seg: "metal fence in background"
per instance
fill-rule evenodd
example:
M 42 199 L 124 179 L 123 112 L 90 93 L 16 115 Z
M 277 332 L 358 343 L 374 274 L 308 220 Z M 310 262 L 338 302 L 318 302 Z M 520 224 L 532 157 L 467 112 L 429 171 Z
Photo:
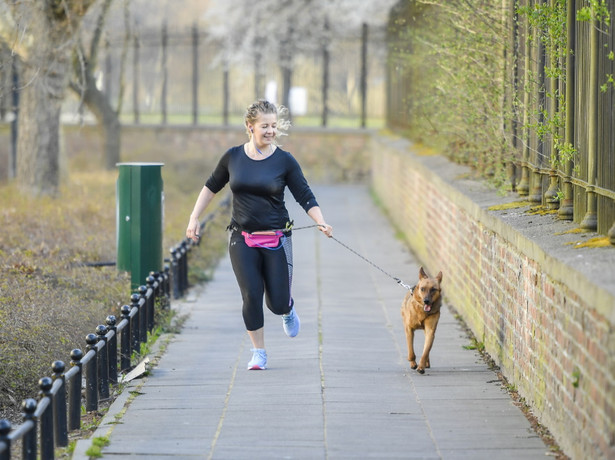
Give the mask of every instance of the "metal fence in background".
M 483 158 L 469 158 L 487 176 L 494 161 L 506 161 L 517 174 L 510 174 L 511 188 L 530 201 L 556 210 L 560 218 L 574 221 L 584 229 L 610 236 L 611 243 L 615 244 L 615 93 L 613 84 L 603 85 L 607 78 L 615 74 L 613 20 L 615 13 L 615 0 L 605 0 L 604 5 L 610 13 L 611 23 L 578 20 L 577 12 L 591 4 L 584 0 L 561 2 L 546 0 L 505 0 L 494 2 L 484 2 L 476 8 L 494 8 L 505 31 L 504 36 L 498 35 L 492 46 L 501 48 L 495 68 L 504 69 L 505 75 L 493 75 L 493 86 L 502 85 L 506 88 L 501 98 L 498 113 L 502 114 L 502 136 L 493 142 L 491 151 L 485 150 Z M 407 67 L 408 58 L 421 43 L 412 41 L 411 27 L 421 27 L 421 13 L 430 14 L 438 7 L 443 15 L 450 14 L 448 9 L 457 7 L 444 2 L 422 2 L 409 0 L 400 2 L 390 18 L 389 30 L 396 29 L 387 37 L 389 50 L 387 100 L 387 123 L 402 132 L 410 130 L 422 114 L 413 107 L 413 102 L 420 96 L 417 71 Z M 563 8 L 562 30 L 567 51 L 564 57 L 555 55 L 540 37 L 543 30 L 519 11 L 523 8 Z M 564 158 L 554 147 L 554 135 L 540 133 L 540 123 L 558 117 L 562 112 L 555 94 L 565 95 L 565 117 L 559 130 L 560 142 L 568 143 L 576 152 L 571 160 Z M 558 75 L 547 70 L 557 58 L 565 72 Z M 438 65 L 438 59 L 451 59 L 434 51 L 429 56 L 430 65 Z M 456 134 L 463 133 L 468 139 L 479 138 L 482 133 L 466 132 L 460 127 Z M 505 150 L 510 153 L 510 159 L 504 159 L 497 142 L 506 142 Z M 464 20 L 460 17 L 452 18 L 451 22 Z M 452 111 L 464 109 L 447 107 Z M 493 57 L 484 55 L 485 61 Z
M 545 118 L 553 118 L 559 109 L 552 100 L 547 102 L 545 96 L 559 91 L 565 94 L 566 116 L 563 138 L 578 152 L 571 161 L 560 161 L 551 135 L 542 139 L 536 131 L 526 129 L 525 135 L 526 141 L 517 146 L 517 160 L 522 169 L 521 181 L 517 187 L 519 194 L 527 196 L 531 202 L 542 203 L 558 211 L 560 218 L 574 220 L 583 228 L 605 234 L 611 232 L 615 243 L 615 154 L 615 131 L 614 93 L 612 87 L 604 91 L 600 89 L 603 77 L 615 71 L 613 62 L 603 50 L 613 50 L 615 45 L 612 26 L 601 32 L 598 22 L 577 21 L 577 12 L 586 4 L 582 1 L 569 0 L 566 4 L 567 8 L 566 28 L 567 36 L 566 73 L 560 77 L 550 76 L 545 70 L 552 58 L 547 47 L 539 41 L 530 42 L 526 37 L 538 34 L 536 27 L 519 17 L 511 17 L 519 23 L 514 39 L 523 41 L 513 49 L 518 51 L 511 56 L 513 66 L 516 70 L 515 79 L 520 82 L 528 82 L 532 73 L 544 82 L 544 89 L 535 84 L 532 100 L 542 103 Z M 523 107 L 516 121 L 519 127 L 523 125 L 524 110 L 531 110 L 531 107 Z M 615 12 L 615 2 L 608 0 L 607 4 L 610 12 Z M 529 4 L 529 0 L 521 0 L 520 5 Z
M 246 107 L 255 99 L 265 97 L 278 103 L 287 103 L 299 125 L 309 118 L 309 123 L 326 126 L 336 122 L 331 119 L 339 118 L 348 120 L 357 127 L 364 126 L 374 119 L 382 121 L 384 117 L 385 53 L 384 27 L 368 26 L 364 24 L 355 34 L 333 37 L 330 43 L 315 51 L 299 51 L 294 55 L 290 94 L 284 94 L 283 70 L 274 56 L 264 55 L 255 64 L 242 64 L 222 61 L 219 56 L 221 45 L 211 38 L 206 31 L 194 27 L 190 30 L 170 30 L 163 24 L 159 30 L 140 30 L 128 43 L 118 38 L 109 42 L 101 54 L 100 84 L 114 104 L 122 91 L 122 116 L 124 121 L 138 123 L 222 123 L 226 124 L 242 117 Z

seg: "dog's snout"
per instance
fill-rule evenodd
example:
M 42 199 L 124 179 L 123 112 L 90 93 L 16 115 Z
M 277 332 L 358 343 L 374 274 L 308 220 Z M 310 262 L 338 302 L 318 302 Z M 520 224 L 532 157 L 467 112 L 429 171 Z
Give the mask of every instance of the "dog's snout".
M 424 298 L 424 301 L 423 301 L 425 305 L 429 305 L 431 302 L 431 298 L 429 297 Z

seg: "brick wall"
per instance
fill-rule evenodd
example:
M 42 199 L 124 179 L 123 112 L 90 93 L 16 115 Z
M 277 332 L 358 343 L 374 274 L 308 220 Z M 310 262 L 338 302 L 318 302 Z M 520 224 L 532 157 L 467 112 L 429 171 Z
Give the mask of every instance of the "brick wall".
M 510 382 L 516 386 L 542 424 L 547 426 L 567 455 L 575 459 L 615 459 L 615 297 L 612 290 L 593 284 L 585 270 L 564 263 L 543 250 L 535 241 L 487 208 L 504 199 L 494 191 L 469 179 L 468 173 L 440 158 L 436 159 L 413 154 L 409 142 L 375 137 L 372 143 L 372 186 L 391 219 L 420 261 L 432 272 L 443 270 L 446 301 L 457 310 Z M 615 266 L 615 249 L 605 248 L 612 263 L 605 265 L 612 276 Z

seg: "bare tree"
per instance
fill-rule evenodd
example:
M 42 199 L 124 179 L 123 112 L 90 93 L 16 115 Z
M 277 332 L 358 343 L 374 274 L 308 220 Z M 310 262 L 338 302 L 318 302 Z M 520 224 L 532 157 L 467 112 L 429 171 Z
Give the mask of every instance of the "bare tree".
M 319 50 L 336 34 L 343 35 L 353 30 L 357 31 L 362 23 L 385 23 L 390 7 L 398 0 L 382 0 L 378 2 L 360 2 L 356 0 L 260 0 L 256 2 L 252 0 L 210 0 L 211 7 L 205 17 L 208 22 L 207 30 L 214 39 L 223 43 L 220 59 L 241 62 L 254 66 L 256 75 L 260 72 L 259 64 L 264 56 L 277 56 L 282 75 L 282 103 L 288 105 L 289 90 L 292 85 L 292 74 L 297 54 Z M 258 91 L 261 84 L 255 84 Z
M 56 195 L 59 187 L 60 113 L 70 75 L 71 55 L 82 18 L 95 0 L 1 0 L 0 5 L 0 36 L 21 59 L 21 93 L 19 117 L 17 179 L 22 191 L 34 195 Z
M 98 66 L 99 51 L 106 19 L 113 0 L 104 0 L 96 17 L 92 35 L 89 42 L 88 52 L 82 40 L 75 49 L 73 63 L 73 78 L 70 83 L 70 87 L 93 114 L 99 123 L 101 130 L 101 135 L 104 146 L 104 162 L 106 169 L 113 169 L 120 160 L 121 128 L 118 111 L 113 108 L 108 96 L 97 87 L 95 72 Z
M 13 108 L 10 105 L 11 84 L 13 65 L 12 58 L 10 50 L 6 44 L 0 40 L 0 120 L 3 120 L 8 112 Z

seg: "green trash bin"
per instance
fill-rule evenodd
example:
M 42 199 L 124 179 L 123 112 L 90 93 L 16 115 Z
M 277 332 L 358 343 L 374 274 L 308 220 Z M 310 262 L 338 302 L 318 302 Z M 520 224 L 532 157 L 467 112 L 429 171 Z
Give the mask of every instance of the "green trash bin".
M 164 196 L 161 169 L 164 163 L 118 163 L 119 173 L 116 193 L 117 269 L 131 272 L 131 289 L 135 289 L 144 284 L 147 277 L 151 271 L 161 271 L 163 267 L 163 259 L 162 242 L 164 218 Z

